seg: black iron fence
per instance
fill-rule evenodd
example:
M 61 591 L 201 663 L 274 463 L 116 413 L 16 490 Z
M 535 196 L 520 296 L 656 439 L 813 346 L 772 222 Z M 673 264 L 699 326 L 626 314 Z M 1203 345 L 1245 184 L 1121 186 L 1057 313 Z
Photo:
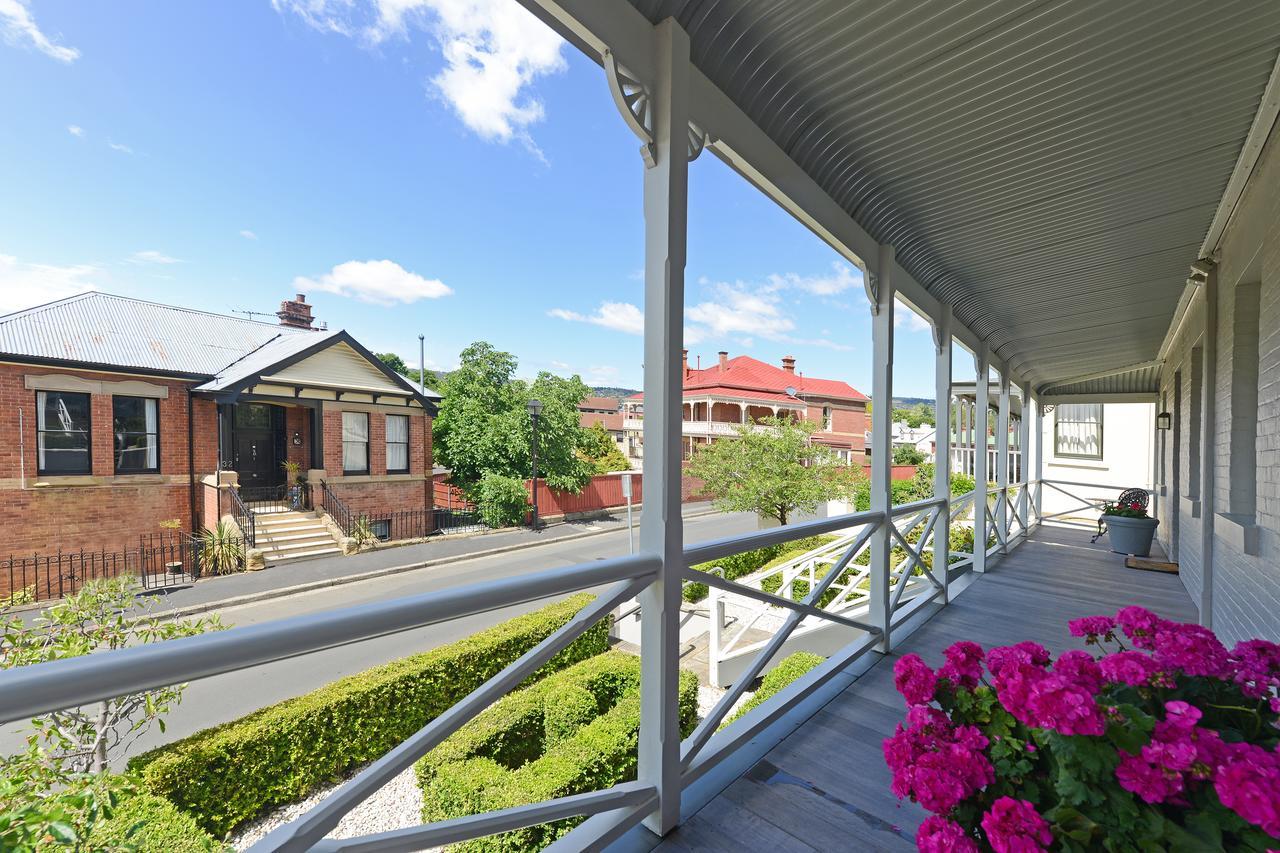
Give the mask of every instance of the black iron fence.
M 320 485 L 320 493 L 317 508 L 328 514 L 342 531 L 344 535 L 350 536 L 355 518 L 343 501 L 340 500 L 330 487 L 327 481 L 321 480 Z
M 231 515 L 242 533 L 247 547 L 252 548 L 256 546 L 256 529 L 254 515 L 248 508 L 237 489 L 229 489 L 231 501 Z
M 487 527 L 474 509 L 437 508 L 431 511 L 433 518 L 433 530 L 442 534 L 472 532 L 483 530 Z
M 248 511 L 256 513 L 265 513 L 287 511 L 306 511 L 312 508 L 311 503 L 310 490 L 306 484 L 293 483 L 268 486 L 242 486 L 238 489 L 240 500 Z
M 146 591 L 188 585 L 212 569 L 212 561 L 206 557 L 202 540 L 181 532 L 140 535 L 137 547 L 113 551 L 108 550 L 64 552 L 0 558 L 0 608 L 58 599 L 75 593 L 94 580 L 133 576 Z M 230 546 L 241 554 L 239 565 L 243 566 L 244 542 L 236 538 Z

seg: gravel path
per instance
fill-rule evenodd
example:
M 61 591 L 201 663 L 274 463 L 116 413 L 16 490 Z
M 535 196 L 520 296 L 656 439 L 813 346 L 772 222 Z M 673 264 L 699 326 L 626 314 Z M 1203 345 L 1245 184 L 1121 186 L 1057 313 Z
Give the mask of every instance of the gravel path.
M 422 796 L 411 767 L 399 775 L 345 816 L 328 838 L 346 838 L 416 826 L 421 823 Z M 253 822 L 231 837 L 230 842 L 237 851 L 245 850 L 272 830 L 299 816 L 322 800 L 338 787 L 340 784 L 319 791 L 303 801 L 286 806 Z

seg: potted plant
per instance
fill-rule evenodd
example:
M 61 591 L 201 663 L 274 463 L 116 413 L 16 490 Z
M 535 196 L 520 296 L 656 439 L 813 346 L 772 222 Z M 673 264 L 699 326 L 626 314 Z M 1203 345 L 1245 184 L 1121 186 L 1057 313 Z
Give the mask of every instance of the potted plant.
M 287 488 L 287 498 L 292 509 L 297 510 L 301 508 L 302 500 L 302 479 L 300 464 L 291 460 L 287 460 L 280 464 L 285 473 Z
M 1170 622 L 1140 607 L 1127 606 L 1114 615 L 1087 616 L 1067 623 L 1070 633 L 1096 651 L 1075 648 L 1056 657 L 1034 641 L 985 650 L 975 642 L 961 641 L 944 650 L 945 665 L 934 671 L 916 654 L 903 655 L 894 665 L 894 683 L 909 707 L 906 720 L 882 746 L 896 797 L 912 799 L 931 813 L 916 835 L 918 849 L 927 853 L 975 853 L 1021 851 L 1269 851 L 1280 847 L 1280 644 L 1259 639 L 1242 641 L 1230 650 L 1205 626 Z
M 1152 542 L 1159 520 L 1149 517 L 1141 503 L 1135 501 L 1126 504 L 1107 502 L 1104 506 L 1102 513 L 1106 522 L 1108 535 L 1112 550 L 1118 553 L 1145 557 L 1149 555 Z

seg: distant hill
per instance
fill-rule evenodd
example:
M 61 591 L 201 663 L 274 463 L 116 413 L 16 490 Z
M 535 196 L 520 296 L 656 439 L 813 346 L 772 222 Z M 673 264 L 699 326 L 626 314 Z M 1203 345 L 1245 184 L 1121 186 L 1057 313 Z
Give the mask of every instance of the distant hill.
M 930 409 L 935 409 L 935 400 L 931 398 L 901 397 L 894 397 L 893 402 L 894 408 L 908 408 L 920 404 L 926 404 Z
M 628 397 L 638 392 L 637 390 L 628 388 L 609 386 L 591 386 L 593 396 L 623 398 Z

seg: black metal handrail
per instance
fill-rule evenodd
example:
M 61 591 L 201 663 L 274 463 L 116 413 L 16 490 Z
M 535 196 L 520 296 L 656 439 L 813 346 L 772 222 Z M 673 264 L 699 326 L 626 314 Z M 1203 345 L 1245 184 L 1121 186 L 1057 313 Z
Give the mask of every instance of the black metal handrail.
M 321 490 L 320 508 L 331 517 L 346 536 L 350 536 L 353 528 L 354 518 L 347 506 L 336 496 L 325 479 L 320 481 Z
M 256 548 L 256 535 L 254 514 L 247 508 L 236 488 L 232 488 L 227 490 L 231 497 L 231 513 L 241 532 L 246 548 Z

